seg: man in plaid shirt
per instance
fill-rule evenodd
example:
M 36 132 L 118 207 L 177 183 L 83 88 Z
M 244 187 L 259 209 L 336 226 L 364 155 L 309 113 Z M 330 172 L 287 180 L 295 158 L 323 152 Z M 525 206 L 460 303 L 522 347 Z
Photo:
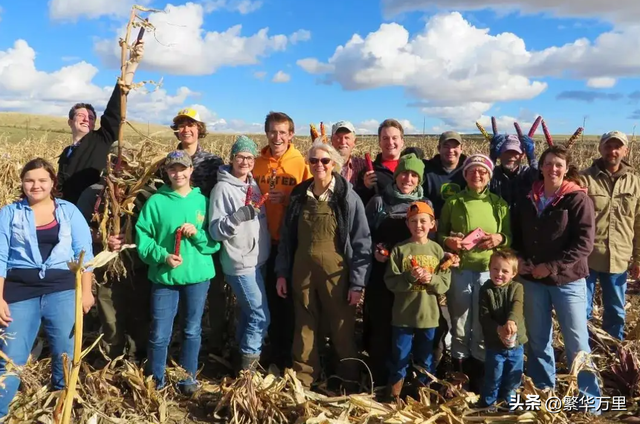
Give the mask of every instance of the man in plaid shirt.
M 355 128 L 351 122 L 347 121 L 339 121 L 332 126 L 332 132 L 331 141 L 333 146 L 340 154 L 344 160 L 344 164 L 341 170 L 341 175 L 355 187 L 356 180 L 361 170 L 366 169 L 366 162 L 365 158 L 352 156 L 352 151 L 355 145 L 356 137 Z

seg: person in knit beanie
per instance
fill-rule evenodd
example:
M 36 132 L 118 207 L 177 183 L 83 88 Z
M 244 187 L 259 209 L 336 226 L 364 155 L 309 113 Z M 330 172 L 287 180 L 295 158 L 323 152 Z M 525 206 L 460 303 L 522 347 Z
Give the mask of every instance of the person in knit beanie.
M 267 302 L 264 278 L 264 266 L 270 254 L 271 246 L 265 208 L 264 204 L 259 206 L 262 195 L 260 188 L 252 173 L 258 153 L 256 143 L 247 136 L 241 135 L 236 140 L 231 149 L 231 164 L 219 167 L 216 185 L 211 192 L 209 209 L 210 213 L 209 232 L 212 238 L 222 243 L 220 258 L 222 271 L 225 279 L 235 294 L 240 311 L 237 324 L 236 339 L 238 350 L 234 357 L 236 371 L 254 369 L 261 357 L 263 341 L 266 336 L 270 320 L 270 313 Z
M 371 370 L 375 386 L 387 385 L 389 372 L 387 364 L 391 354 L 392 338 L 392 313 L 394 294 L 387 287 L 384 281 L 384 276 L 389 260 L 388 254 L 395 245 L 409 239 L 411 235 L 406 223 L 406 211 L 413 202 L 425 202 L 432 208 L 431 200 L 425 198 L 422 183 L 424 171 L 424 163 L 414 152 L 400 157 L 393 175 L 393 182 L 389 184 L 369 201 L 365 210 L 371 233 L 374 250 L 374 258 L 364 303 L 364 339 L 365 349 L 369 355 L 368 365 Z
M 256 143 L 250 138 L 244 135 L 240 135 L 232 146 L 231 151 L 231 157 L 232 161 L 237 154 L 245 152 L 251 154 L 254 158 L 258 156 L 258 149 Z
M 470 389 L 477 393 L 481 393 L 483 363 L 485 359 L 484 340 L 478 312 L 480 289 L 489 278 L 489 262 L 494 249 L 510 246 L 511 235 L 510 216 L 507 202 L 487 189 L 494 170 L 494 164 L 488 156 L 481 154 L 472 154 L 463 163 L 463 175 L 467 185 L 464 190 L 447 199 L 442 210 L 438 224 L 438 237 L 445 250 L 460 255 L 460 267 L 452 271 L 451 287 L 447 293 L 448 307 L 451 318 L 452 330 L 451 354 L 455 371 L 462 371 L 470 377 Z M 480 233 L 480 239 L 466 237 L 475 231 Z

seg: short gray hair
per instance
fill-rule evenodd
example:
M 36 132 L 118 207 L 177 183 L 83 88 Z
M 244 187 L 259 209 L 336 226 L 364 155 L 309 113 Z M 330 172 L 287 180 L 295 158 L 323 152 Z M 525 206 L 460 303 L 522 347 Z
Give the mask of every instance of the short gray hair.
M 339 173 L 340 173 L 342 166 L 343 168 L 344 161 L 342 157 L 332 145 L 327 143 L 324 143 L 322 139 L 318 137 L 314 141 L 312 145 L 308 151 L 306 159 L 308 164 L 308 161 L 317 150 L 321 150 L 327 153 L 334 164 L 334 170 Z

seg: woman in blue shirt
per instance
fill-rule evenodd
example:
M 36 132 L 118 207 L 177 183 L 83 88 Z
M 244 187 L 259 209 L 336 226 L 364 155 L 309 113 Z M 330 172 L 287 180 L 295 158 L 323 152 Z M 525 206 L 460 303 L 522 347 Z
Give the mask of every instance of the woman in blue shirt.
M 68 267 L 67 262 L 77 259 L 81 252 L 85 251 L 85 262 L 93 258 L 90 230 L 80 211 L 71 203 L 54 197 L 56 174 L 51 164 L 39 157 L 27 163 L 21 172 L 22 190 L 21 199 L 0 209 L 0 323 L 8 337 L 0 346 L 3 353 L 17 366 L 25 365 L 42 323 L 52 353 L 52 390 L 61 390 L 64 386 L 63 353 L 72 358 L 74 347 L 73 329 L 75 318 L 75 277 Z M 5 387 L 0 390 L 0 417 L 6 416 L 11 402 L 19 386 L 19 378 L 11 375 L 4 380 Z M 82 306 L 85 313 L 93 306 L 94 300 L 91 290 L 92 272 L 88 270 L 82 274 L 83 301 Z M 7 373 L 7 364 L 3 359 L 0 363 L 0 375 Z

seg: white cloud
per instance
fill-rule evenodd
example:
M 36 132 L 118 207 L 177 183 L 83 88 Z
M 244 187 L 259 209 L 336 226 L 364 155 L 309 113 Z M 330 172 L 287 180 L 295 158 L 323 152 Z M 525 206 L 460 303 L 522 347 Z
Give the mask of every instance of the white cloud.
M 422 31 L 412 35 L 398 23 L 383 24 L 365 37 L 355 34 L 343 45 L 338 46 L 332 56 L 324 63 L 313 57 L 298 60 L 296 64 L 309 73 L 323 76 L 321 81 L 340 84 L 344 90 L 359 90 L 392 86 L 403 87 L 410 98 L 419 99 L 412 105 L 420 107 L 427 115 L 440 118 L 448 125 L 463 125 L 467 128 L 484 115 L 497 102 L 502 102 L 532 99 L 546 90 L 548 83 L 534 79 L 549 76 L 589 80 L 589 84 L 604 86 L 615 83 L 616 78 L 637 76 L 640 72 L 640 26 L 632 26 L 602 34 L 593 42 L 583 39 L 557 47 L 550 47 L 540 51 L 527 50 L 524 40 L 512 33 L 491 34 L 488 29 L 475 28 L 457 12 L 430 16 Z
M 289 38 L 283 34 L 270 36 L 266 27 L 251 35 L 247 36 L 241 35 L 242 25 L 235 25 L 222 32 L 203 30 L 204 12 L 201 4 L 188 3 L 180 6 L 167 5 L 163 13 L 154 13 L 149 16 L 150 22 L 156 28 L 154 36 L 145 36 L 146 52 L 142 66 L 147 69 L 178 75 L 206 75 L 214 73 L 222 66 L 237 66 L 257 64 L 263 58 L 274 52 L 285 51 Z M 115 66 L 119 63 L 119 46 L 116 38 L 98 41 L 95 45 L 96 53 L 110 65 Z M 123 34 L 125 29 L 120 29 L 117 34 Z
M 35 67 L 36 52 L 23 40 L 16 40 L 12 48 L 0 52 L 0 109 L 5 110 L 63 116 L 67 114 L 70 107 L 77 102 L 91 102 L 99 111 L 104 108 L 115 86 L 101 87 L 92 82 L 98 71 L 96 67 L 85 62 L 80 62 L 49 72 L 40 71 Z M 132 120 L 159 122 L 167 122 L 188 98 L 196 94 L 186 87 L 179 87 L 174 95 L 161 88 L 155 91 L 135 90 L 130 92 L 128 99 L 128 117 Z
M 272 82 L 277 83 L 285 83 L 290 81 L 291 77 L 290 75 L 282 71 L 278 71 L 274 76 L 272 80 Z
M 240 0 L 207 0 L 203 2 L 204 10 L 207 13 L 219 10 L 226 10 L 234 12 L 238 12 L 241 14 L 248 14 L 260 9 L 263 3 L 262 1 Z
M 134 4 L 143 5 L 149 4 L 150 0 L 93 0 L 89 1 L 85 0 L 49 0 L 49 15 L 52 20 L 73 21 L 81 17 L 93 19 L 106 15 L 122 17 L 127 15 Z
M 262 71 L 257 71 L 253 73 L 253 76 L 258 79 L 262 80 L 266 77 L 267 73 L 268 72 Z
M 637 22 L 640 18 L 640 3 L 636 0 L 617 0 L 613 3 L 601 0 L 583 0 L 579 1 L 567 0 L 493 0 L 482 2 L 475 0 L 382 0 L 383 8 L 386 16 L 390 17 L 405 12 L 422 10 L 427 11 L 436 9 L 457 10 L 479 10 L 490 9 L 502 14 L 517 11 L 524 14 L 532 14 L 545 13 L 555 17 L 564 18 L 588 18 L 605 19 L 618 22 Z
M 585 38 L 578 39 L 572 43 L 568 43 L 560 47 L 551 47 L 532 54 L 531 59 L 524 71 L 531 75 L 539 75 L 563 77 L 582 79 L 626 77 L 636 77 L 640 72 L 640 45 L 637 40 L 640 39 L 640 26 L 628 26 L 623 29 L 615 30 L 601 34 L 592 42 Z
M 617 81 L 616 78 L 604 77 L 599 77 L 595 78 L 591 78 L 587 80 L 587 86 L 593 88 L 610 88 L 614 87 Z
M 333 72 L 334 68 L 332 65 L 319 62 L 319 60 L 315 58 L 307 58 L 301 59 L 296 61 L 296 64 L 309 73 L 314 74 L 320 74 L 329 73 Z
M 301 30 L 296 31 L 290 35 L 289 39 L 292 45 L 293 44 L 297 44 L 298 42 L 302 42 L 307 41 L 311 39 L 311 32 L 307 30 L 303 29 L 299 29 Z

